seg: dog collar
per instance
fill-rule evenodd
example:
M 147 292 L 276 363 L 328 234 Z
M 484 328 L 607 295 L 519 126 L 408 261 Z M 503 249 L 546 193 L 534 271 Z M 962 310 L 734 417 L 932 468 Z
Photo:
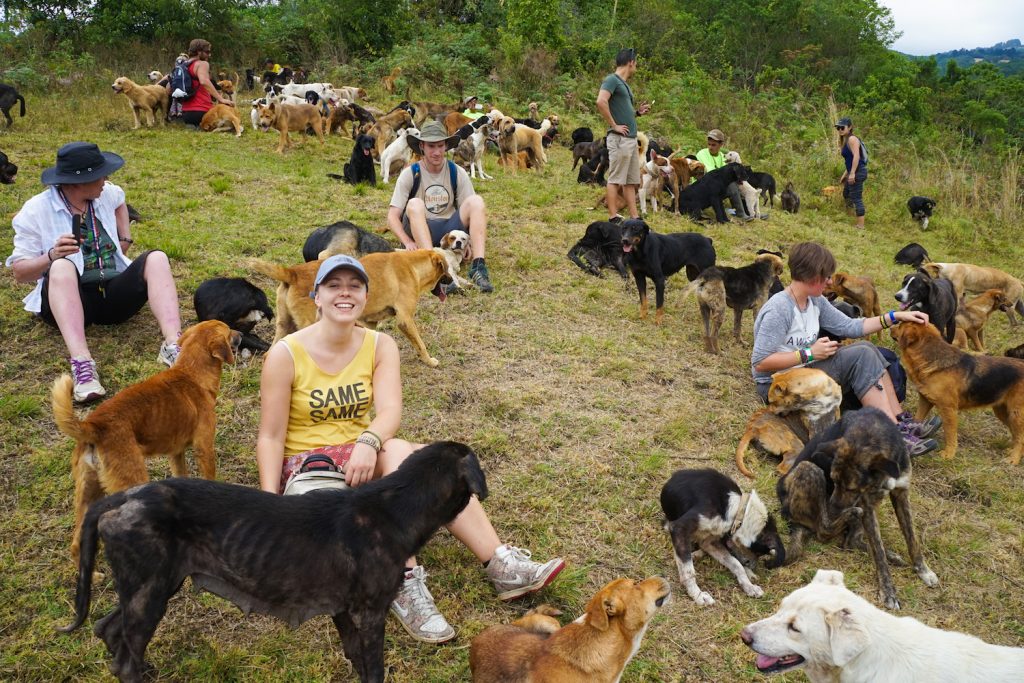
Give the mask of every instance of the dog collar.
M 734 536 L 740 528 L 744 519 L 750 500 L 750 492 L 745 492 L 741 496 L 739 508 L 730 528 L 729 533 L 730 537 Z

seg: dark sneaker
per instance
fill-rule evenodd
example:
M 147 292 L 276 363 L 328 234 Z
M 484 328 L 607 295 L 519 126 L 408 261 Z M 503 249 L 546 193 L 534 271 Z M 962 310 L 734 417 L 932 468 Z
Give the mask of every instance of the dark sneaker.
M 487 566 L 487 573 L 497 592 L 500 600 L 507 601 L 538 591 L 550 583 L 565 566 L 564 560 L 556 558 L 544 563 L 532 561 L 530 551 L 505 544 L 498 548 Z
M 934 439 L 926 438 L 921 438 L 912 433 L 913 427 L 900 423 L 899 428 L 909 454 L 914 457 L 928 453 L 936 449 L 938 445 Z
M 468 274 L 470 279 L 482 292 L 489 293 L 495 290 L 489 278 L 489 273 L 486 264 L 480 263 L 471 267 Z
M 907 425 L 911 433 L 916 436 L 923 439 L 929 437 L 937 432 L 942 425 L 941 417 L 934 415 L 924 422 L 917 422 L 912 419 L 912 415 L 908 412 L 904 412 L 897 416 L 898 420 L 901 425 Z

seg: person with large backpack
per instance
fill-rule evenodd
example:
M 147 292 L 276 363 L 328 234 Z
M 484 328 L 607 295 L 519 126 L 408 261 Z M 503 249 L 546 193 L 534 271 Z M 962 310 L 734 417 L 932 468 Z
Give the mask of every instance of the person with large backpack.
M 189 60 L 183 64 L 176 65 L 171 75 L 170 85 L 172 98 L 181 100 L 182 119 L 187 125 L 198 126 L 206 112 L 217 103 L 233 106 L 232 102 L 222 96 L 217 90 L 210 78 L 209 58 L 212 53 L 211 43 L 203 39 L 195 39 L 190 42 L 188 52 Z
M 426 249 L 440 245 L 441 238 L 453 230 L 462 230 L 470 234 L 471 265 L 468 274 L 471 281 L 483 292 L 492 292 L 493 288 L 485 262 L 485 251 L 487 216 L 483 199 L 475 193 L 468 172 L 445 157 L 447 152 L 460 143 L 459 135 L 448 135 L 442 123 L 431 120 L 417 133 L 410 132 L 407 137 L 408 144 L 422 160 L 404 169 L 397 178 L 387 217 L 388 226 L 407 249 Z

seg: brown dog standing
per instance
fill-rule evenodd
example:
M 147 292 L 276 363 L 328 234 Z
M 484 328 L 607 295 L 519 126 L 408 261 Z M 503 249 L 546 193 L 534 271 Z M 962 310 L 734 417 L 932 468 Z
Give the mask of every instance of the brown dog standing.
M 77 441 L 72 456 L 72 473 L 75 484 L 75 527 L 71 550 L 74 561 L 78 561 L 80 527 L 87 507 L 101 497 L 149 481 L 145 458 L 167 454 L 173 476 L 188 476 L 183 453 L 191 444 L 201 476 L 212 480 L 216 475 L 214 440 L 216 420 L 215 406 L 223 363 L 233 361 L 242 336 L 220 321 L 213 320 L 200 323 L 185 331 L 179 339 L 181 350 L 175 365 L 138 384 L 127 387 L 102 404 L 84 420 L 78 420 L 72 402 L 72 379 L 67 373 L 56 380 L 52 389 L 52 406 L 58 429 Z
M 474 683 L 613 683 L 619 680 L 625 667 L 638 649 L 647 625 L 670 594 L 669 582 L 659 576 L 637 583 L 625 578 L 616 579 L 602 588 L 590 601 L 583 617 L 561 628 L 548 611 L 526 615 L 512 624 L 490 627 L 473 639 L 470 651 L 470 666 Z
M 963 350 L 967 350 L 969 340 L 976 350 L 984 354 L 984 337 L 983 328 L 991 314 L 996 310 L 1009 311 L 1013 303 L 1007 299 L 1002 290 L 998 289 L 990 289 L 958 307 L 956 314 L 956 331 L 954 341 L 954 345 Z
M 832 282 L 824 291 L 833 293 L 850 303 L 859 306 L 864 313 L 873 316 L 881 315 L 881 310 L 877 293 L 872 280 L 866 277 L 860 277 L 837 271 L 832 277 Z
M 258 105 L 259 126 L 265 131 L 275 127 L 280 133 L 279 144 L 276 151 L 280 154 L 291 145 L 288 131 L 303 132 L 310 126 L 323 146 L 324 142 L 324 122 L 318 109 L 314 106 L 307 103 L 291 105 L 272 102 L 267 105 Z

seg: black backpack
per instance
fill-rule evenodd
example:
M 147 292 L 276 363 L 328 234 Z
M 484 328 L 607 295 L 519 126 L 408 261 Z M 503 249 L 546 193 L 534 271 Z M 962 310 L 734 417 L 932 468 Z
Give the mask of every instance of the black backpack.
M 196 82 L 189 71 L 189 67 L 192 62 L 191 60 L 175 65 L 171 73 L 169 84 L 170 90 L 172 94 L 179 90 L 185 93 L 185 95 L 175 99 L 188 99 L 194 96 L 196 92 Z

